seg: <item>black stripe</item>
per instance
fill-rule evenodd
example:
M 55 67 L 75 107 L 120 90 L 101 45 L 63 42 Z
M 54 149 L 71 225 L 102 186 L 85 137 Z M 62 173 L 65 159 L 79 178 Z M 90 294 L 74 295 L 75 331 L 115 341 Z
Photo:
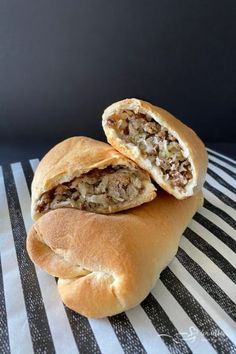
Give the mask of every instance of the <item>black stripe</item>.
M 187 289 L 173 273 L 168 267 L 161 274 L 161 279 L 164 284 L 177 301 L 197 327 L 198 327 L 215 350 L 219 353 L 236 353 L 236 347 L 226 335 L 204 309 L 191 294 Z
M 191 229 L 187 228 L 184 232 L 184 236 L 196 247 L 200 250 L 212 260 L 234 283 L 236 283 L 236 270 L 229 261 L 222 256 L 218 251 L 209 244 Z
M 70 324 L 75 341 L 78 348 L 80 352 L 85 353 L 101 353 L 99 348 L 92 330 L 90 325 L 88 319 L 76 313 L 68 308 L 63 304 Z M 29 191 L 29 194 L 31 191 L 31 185 L 34 173 L 31 164 L 27 161 L 22 161 L 22 167 Z
M 219 183 L 226 188 L 232 192 L 236 194 L 236 189 L 232 186 L 226 181 L 216 173 L 212 170 L 209 168 L 208 167 L 207 173 Z
M 233 208 L 234 209 L 236 209 L 236 202 L 234 202 L 231 198 L 227 196 L 223 193 L 214 187 L 209 184 L 209 183 L 205 181 L 204 186 L 206 189 L 210 191 L 215 195 L 223 202 L 227 205 Z
M 236 221 L 229 215 L 223 210 L 216 206 L 211 203 L 205 198 L 204 201 L 204 207 L 206 208 L 217 215 L 221 218 L 233 228 L 236 229 Z
M 117 315 L 109 317 L 108 318 L 119 341 L 121 345 L 124 352 L 124 353 L 131 354 L 136 354 L 140 353 L 142 354 L 146 353 L 146 352 L 137 334 L 134 329 L 125 313 L 124 312 Z
M 5 166 L 3 169 L 3 173 L 8 204 L 9 212 L 15 247 L 22 285 L 28 320 L 33 346 L 35 352 L 46 352 L 55 353 L 55 350 L 47 317 L 42 298 L 40 289 L 34 265 L 30 260 L 26 251 L 25 244 L 26 232 L 16 188 L 12 172 L 10 166 Z
M 33 178 L 34 173 L 30 164 L 28 160 L 24 161 L 21 162 L 21 163 L 24 174 L 28 188 L 30 194 L 31 196 L 31 186 Z
M 220 306 L 232 319 L 232 320 L 236 322 L 236 305 L 228 296 L 211 278 L 195 261 L 191 259 L 183 249 L 179 248 L 176 257 L 180 262 L 195 279 L 205 290 Z
M 223 166 L 216 162 L 210 159 L 209 158 L 209 162 L 219 168 L 225 172 L 233 178 L 236 178 L 236 173 L 235 173 L 224 166 Z
M 80 352 L 84 354 L 89 354 L 93 353 L 96 354 L 100 354 L 101 352 L 98 345 L 90 325 L 87 318 L 73 311 L 65 306 L 65 308 L 73 333 L 77 346 Z
M 213 223 L 208 219 L 204 216 L 198 213 L 196 213 L 193 218 L 207 229 L 215 236 L 219 239 L 231 249 L 235 252 L 236 252 L 236 241 L 230 237 L 227 233 L 220 228 L 220 227 Z
M 175 327 L 166 313 L 152 294 L 149 294 L 147 298 L 141 303 L 142 308 L 144 309 L 156 330 L 168 348 L 171 353 L 180 354 L 189 353 L 193 353 L 190 349 Z
M 3 280 L 2 272 L 1 259 L 1 254 L 0 256 L 0 352 L 6 354 L 10 353 L 9 337 L 7 319 L 6 308 L 4 291 Z
M 213 156 L 218 159 L 228 164 L 233 167 L 236 167 L 236 163 L 232 161 L 230 161 L 225 158 L 221 156 L 219 156 L 216 154 L 212 152 L 208 151 L 208 154 Z

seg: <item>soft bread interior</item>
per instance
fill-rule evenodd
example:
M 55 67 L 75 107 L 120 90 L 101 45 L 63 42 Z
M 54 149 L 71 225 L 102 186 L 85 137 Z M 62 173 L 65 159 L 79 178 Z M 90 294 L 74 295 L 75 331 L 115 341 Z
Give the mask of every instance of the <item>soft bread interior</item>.
M 71 180 L 60 184 L 48 191 L 42 194 L 36 204 L 36 214 L 44 214 L 49 211 L 60 208 L 75 208 L 92 212 L 104 213 L 105 214 L 125 209 L 131 207 L 130 203 L 135 201 L 135 206 L 144 201 L 143 196 L 147 193 L 150 201 L 155 197 L 155 189 L 148 179 L 146 173 L 139 168 L 136 168 L 132 165 L 128 166 L 120 165 L 111 166 L 101 169 L 96 168 L 78 177 L 75 177 Z M 150 191 L 153 196 L 150 198 Z
M 169 191 L 173 190 L 175 195 L 180 198 L 191 195 L 196 183 L 194 176 L 194 167 L 187 149 L 183 146 L 176 133 L 169 128 L 163 125 L 163 122 L 158 122 L 156 116 L 155 118 L 140 107 L 134 109 L 121 109 L 111 113 L 104 122 L 104 130 L 109 129 L 109 136 L 119 140 L 119 143 L 126 147 L 126 149 L 132 153 L 128 155 L 136 161 L 141 161 L 141 167 L 145 168 L 160 185 L 167 184 Z

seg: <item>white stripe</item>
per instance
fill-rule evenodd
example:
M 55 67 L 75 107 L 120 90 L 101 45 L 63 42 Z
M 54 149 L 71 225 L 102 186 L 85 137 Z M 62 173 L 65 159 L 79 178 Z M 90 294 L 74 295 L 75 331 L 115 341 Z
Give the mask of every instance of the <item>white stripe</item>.
M 235 194 L 219 183 L 216 179 L 212 177 L 208 174 L 207 173 L 206 180 L 209 184 L 223 193 L 230 198 L 235 202 L 236 202 L 236 198 Z
M 57 354 L 78 353 L 78 351 L 70 325 L 63 305 L 59 297 L 56 284 L 55 279 L 44 272 L 38 267 L 36 267 L 36 271 L 43 300 L 55 348 Z M 19 200 L 26 230 L 28 231 L 32 224 L 30 213 L 30 196 L 22 168 L 20 163 L 11 164 Z
M 33 349 L 27 316 L 19 270 L 10 221 L 6 196 L 2 171 L 0 166 L 0 206 L 1 204 L 0 213 L 0 236 L 1 254 L 3 278 L 4 289 L 6 308 L 8 328 L 11 353 L 19 353 L 19 347 L 22 353 L 33 353 Z
M 157 347 L 159 353 L 167 354 L 169 351 L 167 347 L 155 329 L 150 320 L 141 306 L 138 306 L 126 312 L 126 314 L 130 321 L 138 336 L 141 341 L 143 346 L 148 354 L 157 354 Z
M 234 178 L 229 175 L 229 174 L 218 167 L 209 162 L 209 164 L 208 164 L 211 169 L 212 170 L 219 176 L 223 179 L 229 184 L 233 187 L 235 188 L 236 186 L 236 182 Z
M 119 341 L 117 338 L 109 321 L 107 318 L 97 320 L 95 319 L 89 319 L 89 322 L 91 326 L 93 332 L 95 336 L 100 349 L 103 354 L 111 354 L 115 353 L 119 354 L 123 354 L 123 351 Z
M 207 148 L 208 151 L 213 153 L 216 154 L 216 155 L 221 157 L 235 164 L 236 163 L 235 160 L 232 159 L 224 155 L 213 150 L 209 148 Z
M 236 267 L 236 254 L 225 244 L 213 234 L 203 226 L 195 220 L 191 220 L 191 221 L 188 227 L 196 233 L 216 250 L 226 259 L 235 267 Z
M 231 172 L 236 173 L 236 168 L 230 165 L 223 161 L 212 155 L 209 155 L 209 158 L 213 161 L 226 168 L 231 171 Z
M 180 242 L 180 246 L 196 263 L 200 265 L 203 269 L 212 279 L 221 289 L 223 283 L 223 290 L 226 294 L 232 301 L 236 303 L 236 286 L 234 282 L 207 256 L 190 242 L 187 238 L 183 236 Z
M 232 238 L 235 240 L 236 240 L 236 232 L 234 228 L 232 227 L 220 217 L 216 214 L 214 213 L 210 210 L 204 207 L 200 207 L 202 208 L 198 209 L 198 213 L 202 215 L 212 222 L 213 223 L 218 226 Z
M 29 161 L 33 171 L 35 172 L 36 169 L 39 163 L 39 159 L 32 159 Z
M 200 304 L 210 316 L 222 330 L 230 339 L 236 345 L 236 324 L 224 311 L 211 297 L 201 286 L 190 274 L 180 262 L 175 258 L 172 262 L 169 267 L 187 289 Z
M 103 354 L 104 353 L 123 353 L 123 351 L 110 323 L 107 319 L 104 319 L 100 321 L 98 320 L 92 320 L 90 319 L 89 321 L 96 339 L 99 346 Z M 34 172 L 39 162 L 38 158 L 30 161 L 31 166 L 32 168 Z M 56 287 L 54 286 L 55 291 L 58 298 L 58 302 L 61 303 Z M 53 299 L 49 292 L 47 299 Z M 44 272 L 40 271 L 41 274 L 45 274 Z M 47 277 L 51 278 L 48 274 Z M 21 177 L 24 179 L 24 176 Z M 63 329 L 63 326 L 60 327 Z
M 210 191 L 205 188 L 203 188 L 204 193 L 204 197 L 212 204 L 218 208 L 225 212 L 234 219 L 236 218 L 236 212 L 229 206 L 223 202 L 215 195 Z
M 229 174 L 217 166 L 216 166 L 213 164 L 209 162 L 209 164 L 208 164 L 211 169 L 212 170 L 219 176 L 227 182 L 234 187 L 236 186 L 236 182 L 234 178 Z
M 202 341 L 202 333 L 195 325 L 184 310 L 179 304 L 172 294 L 168 290 L 163 283 L 159 280 L 156 285 L 152 292 L 153 295 L 157 300 L 170 319 L 173 324 L 186 342 L 194 354 L 211 353 L 215 353 L 215 351 L 208 341 Z M 196 339 L 191 340 L 188 336 L 191 332 L 193 328 L 196 335 Z

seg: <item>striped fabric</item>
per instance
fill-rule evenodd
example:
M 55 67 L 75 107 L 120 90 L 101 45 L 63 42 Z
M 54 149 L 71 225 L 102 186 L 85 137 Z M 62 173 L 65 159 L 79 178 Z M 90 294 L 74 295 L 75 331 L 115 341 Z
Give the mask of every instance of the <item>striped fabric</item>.
M 163 354 L 168 353 L 236 353 L 236 223 L 235 219 L 236 213 L 236 162 L 209 149 L 209 168 L 204 188 L 205 204 L 195 215 L 182 237 L 177 255 L 171 263 L 162 273 L 155 287 L 145 300 L 137 307 L 125 313 L 100 320 L 87 319 L 65 307 L 59 298 L 55 279 L 33 265 L 28 256 L 25 249 L 26 230 L 30 228 L 32 221 L 30 215 L 30 185 L 38 160 L 30 160 L 0 167 L 0 243 L 1 247 L 0 262 L 0 353 L 56 353 L 61 354 L 90 353 L 159 353 Z

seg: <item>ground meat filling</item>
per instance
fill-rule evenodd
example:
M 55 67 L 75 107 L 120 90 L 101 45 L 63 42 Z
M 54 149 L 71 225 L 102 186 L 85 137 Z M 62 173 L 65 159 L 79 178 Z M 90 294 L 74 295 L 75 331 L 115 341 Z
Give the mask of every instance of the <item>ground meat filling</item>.
M 115 114 L 107 120 L 107 125 L 115 130 L 124 141 L 138 146 L 143 156 L 151 161 L 152 164 L 159 167 L 163 175 L 164 180 L 169 182 L 172 187 L 177 188 L 180 192 L 185 191 L 185 187 L 192 180 L 192 171 L 190 162 L 183 155 L 183 151 L 180 146 L 177 139 L 164 127 L 157 123 L 152 118 L 140 113 L 135 114 L 132 110 L 125 110 L 117 115 Z
M 43 194 L 37 203 L 37 207 L 36 208 L 38 213 L 44 213 L 52 209 L 55 209 L 63 207 L 74 207 L 82 210 L 95 211 L 99 208 L 105 211 L 116 204 L 135 199 L 144 189 L 144 185 L 143 182 L 144 176 L 142 172 L 134 168 L 132 169 L 125 166 L 117 166 L 113 167 L 108 167 L 102 170 L 98 169 L 94 169 L 88 173 L 72 180 L 72 181 L 60 184 L 55 188 Z

